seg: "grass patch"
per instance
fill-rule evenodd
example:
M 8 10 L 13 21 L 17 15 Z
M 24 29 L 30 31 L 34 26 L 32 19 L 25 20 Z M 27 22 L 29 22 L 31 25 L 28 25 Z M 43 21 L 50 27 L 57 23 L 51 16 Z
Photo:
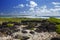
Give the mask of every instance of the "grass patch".
M 6 25 L 9 27 L 13 27 L 15 25 L 10 23 Z
M 57 24 L 56 29 L 57 27 L 56 32 L 60 34 L 60 25 L 58 25 Z

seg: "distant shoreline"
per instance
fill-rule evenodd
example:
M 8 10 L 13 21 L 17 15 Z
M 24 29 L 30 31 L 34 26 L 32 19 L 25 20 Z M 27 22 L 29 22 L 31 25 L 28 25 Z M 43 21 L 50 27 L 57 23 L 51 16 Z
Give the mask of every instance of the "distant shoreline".
M 23 16 L 17 17 L 19 16 L 15 17 L 9 16 L 8 17 L 4 16 L 5 17 L 0 16 L 0 18 L 42 18 L 46 19 L 51 18 L 46 16 L 46 17 L 41 16 L 43 17 L 33 17 L 27 16 L 23 17 L 25 16 L 21 17 Z M 53 18 L 57 18 L 60 19 L 60 17 L 59 16 L 57 16 Z M 53 16 L 52 15 L 52 17 L 53 17 Z

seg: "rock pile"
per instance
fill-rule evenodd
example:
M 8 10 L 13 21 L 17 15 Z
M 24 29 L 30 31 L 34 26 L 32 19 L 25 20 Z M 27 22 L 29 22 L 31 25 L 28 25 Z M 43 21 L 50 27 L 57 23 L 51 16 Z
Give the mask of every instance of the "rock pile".
M 56 26 L 55 28 L 56 24 L 52 22 L 50 22 L 46 20 L 41 20 L 43 21 L 40 21 L 36 22 L 38 21 L 34 22 L 35 21 L 28 22 L 25 24 L 26 21 L 21 24 L 22 23 L 10 22 L 5 22 L 0 25 L 0 40 L 53 40 L 56 36 L 57 37 L 58 34 L 55 32 L 56 28 Z M 8 23 L 8 27 L 7 25 Z M 23 23 L 24 23 L 24 24 L 23 25 Z M 60 37 L 60 36 L 59 35 L 59 37 Z M 56 38 L 56 39 L 57 39 L 58 38 Z

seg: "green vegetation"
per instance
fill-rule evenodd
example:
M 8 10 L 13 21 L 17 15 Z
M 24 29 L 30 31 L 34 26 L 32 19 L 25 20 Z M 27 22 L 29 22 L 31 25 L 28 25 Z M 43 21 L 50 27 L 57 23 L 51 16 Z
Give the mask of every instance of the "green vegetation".
M 44 19 L 38 18 L 0 18 L 0 24 L 2 24 L 4 22 L 18 22 L 18 23 L 26 20 L 26 21 L 30 20 L 34 20 L 39 21 Z M 60 33 L 60 19 L 55 18 L 53 17 L 49 17 L 51 18 L 47 19 L 48 21 L 56 24 L 57 25 L 56 28 L 56 32 L 59 33 Z M 35 23 L 28 23 L 29 27 L 29 29 L 34 30 L 34 28 L 33 27 L 37 24 Z M 6 25 L 9 27 L 11 27 L 15 25 L 10 23 Z
M 51 17 L 48 19 L 51 23 L 52 22 L 56 24 L 56 32 L 59 33 L 60 33 L 60 19 L 55 18 Z
M 60 25 L 58 25 L 57 24 L 56 29 L 57 27 L 56 32 L 60 34 Z
M 55 17 L 51 17 L 47 20 L 51 21 L 49 22 L 60 23 L 60 19 L 54 18 Z
M 6 25 L 9 27 L 13 27 L 15 25 L 10 23 Z
M 0 18 L 0 23 L 5 22 L 19 22 L 27 20 L 42 20 L 39 18 Z

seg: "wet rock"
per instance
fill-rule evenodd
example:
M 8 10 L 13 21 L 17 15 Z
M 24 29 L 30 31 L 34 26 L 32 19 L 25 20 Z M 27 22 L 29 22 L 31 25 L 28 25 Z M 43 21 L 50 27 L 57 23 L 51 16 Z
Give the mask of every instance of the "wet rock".
M 14 32 L 16 32 L 20 31 L 20 29 L 15 29 Z
M 34 32 L 32 31 L 29 32 L 32 34 L 34 34 Z
M 27 31 L 23 30 L 22 29 L 22 33 L 27 33 Z
M 30 38 L 26 36 L 22 36 L 24 37 L 20 40 L 26 40 Z
M 60 38 L 53 38 L 50 40 L 60 40 Z
M 21 37 L 21 35 L 17 35 L 13 38 L 18 39 L 22 38 Z
M 43 31 L 39 29 L 37 29 L 35 30 L 34 31 L 39 33 Z

